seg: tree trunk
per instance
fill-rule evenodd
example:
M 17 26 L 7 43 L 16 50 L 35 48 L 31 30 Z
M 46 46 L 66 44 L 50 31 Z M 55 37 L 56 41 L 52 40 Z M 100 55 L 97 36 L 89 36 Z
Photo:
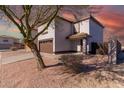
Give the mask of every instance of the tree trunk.
M 41 70 L 46 67 L 44 63 L 41 55 L 37 47 L 37 46 L 33 41 L 32 43 L 28 43 L 27 45 L 31 50 L 34 55 L 35 58 L 37 62 L 37 66 L 39 70 Z

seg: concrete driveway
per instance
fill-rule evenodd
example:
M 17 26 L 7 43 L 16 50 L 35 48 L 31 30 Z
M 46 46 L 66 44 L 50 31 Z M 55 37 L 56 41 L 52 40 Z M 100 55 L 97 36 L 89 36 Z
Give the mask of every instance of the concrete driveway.
M 24 60 L 33 59 L 34 57 L 32 53 L 30 52 L 26 52 L 22 53 L 22 50 L 20 54 L 19 51 L 14 51 L 14 54 L 13 51 L 9 51 L 11 52 L 9 52 L 6 54 L 2 52 L 0 52 L 0 63 L 2 64 L 6 64 L 10 63 L 19 62 Z M 58 56 L 53 54 L 45 53 L 41 53 L 43 57 L 55 58 L 55 60 Z M 12 52 L 13 54 L 10 53 Z M 17 52 L 17 53 L 16 54 L 16 52 Z M 11 56 L 8 56 L 9 55 Z
M 32 53 L 29 53 L 25 54 L 21 54 L 16 56 L 12 56 L 4 58 L 1 58 L 1 62 L 2 64 L 6 64 L 16 62 L 25 60 L 30 59 L 34 57 Z

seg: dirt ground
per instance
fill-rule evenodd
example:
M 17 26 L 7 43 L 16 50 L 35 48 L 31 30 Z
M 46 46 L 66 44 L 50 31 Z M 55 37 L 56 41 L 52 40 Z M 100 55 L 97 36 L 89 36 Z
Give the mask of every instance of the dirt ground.
M 9 87 L 15 88 L 19 87 L 28 88 L 28 87 L 32 88 L 36 87 L 35 88 L 41 87 L 39 88 L 48 88 L 53 87 L 51 88 L 56 88 L 61 87 L 59 88 L 74 87 L 124 87 L 124 77 L 118 74 L 108 71 L 106 71 L 102 69 L 89 71 L 90 72 L 84 72 L 76 74 L 69 70 L 64 66 L 63 65 L 59 65 L 55 59 L 51 58 L 43 58 L 45 63 L 48 67 L 41 71 L 38 71 L 37 69 L 37 65 L 34 59 L 32 59 L 15 63 L 8 64 L 2 65 L 0 67 L 0 87 Z

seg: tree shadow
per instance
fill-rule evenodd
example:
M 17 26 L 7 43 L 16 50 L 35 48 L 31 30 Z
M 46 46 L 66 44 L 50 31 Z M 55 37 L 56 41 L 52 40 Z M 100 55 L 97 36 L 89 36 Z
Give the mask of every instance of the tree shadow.
M 62 66 L 64 64 L 62 63 L 59 63 L 55 64 L 46 66 L 46 68 L 54 67 L 58 66 Z
M 91 64 L 89 65 L 81 64 L 76 71 L 78 73 L 83 73 L 81 72 L 86 73 L 91 72 L 95 70 L 97 70 L 103 67 L 97 67 L 93 64 L 92 66 Z
M 55 67 L 60 66 L 64 66 L 71 70 L 72 70 L 76 73 L 78 74 L 83 72 L 84 73 L 90 72 L 96 70 L 101 69 L 103 67 L 101 66 L 97 67 L 96 64 L 87 64 L 89 65 L 85 64 L 77 64 L 69 65 L 62 63 L 56 63 L 58 64 L 50 65 L 46 66 L 46 68 Z M 99 65 L 100 65 L 100 64 L 99 63 Z

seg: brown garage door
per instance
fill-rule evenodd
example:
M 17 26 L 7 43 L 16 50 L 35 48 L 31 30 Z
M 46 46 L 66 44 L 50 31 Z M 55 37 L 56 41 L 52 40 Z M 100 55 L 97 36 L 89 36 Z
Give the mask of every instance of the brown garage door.
M 45 41 L 40 41 L 39 46 L 41 52 L 52 53 L 53 53 L 53 40 L 43 40 Z

